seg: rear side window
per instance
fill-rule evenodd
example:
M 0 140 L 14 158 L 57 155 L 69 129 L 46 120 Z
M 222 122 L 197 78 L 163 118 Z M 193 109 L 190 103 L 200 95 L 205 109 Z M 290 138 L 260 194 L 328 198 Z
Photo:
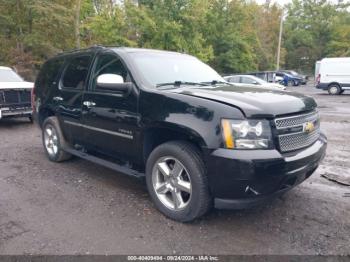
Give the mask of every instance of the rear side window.
M 87 55 L 83 56 L 80 56 L 72 58 L 66 68 L 64 72 L 64 74 L 62 78 L 62 87 L 66 89 L 71 89 L 82 90 L 86 84 L 88 72 L 92 57 Z
M 51 85 L 55 82 L 59 72 L 63 65 L 64 61 L 64 59 L 54 59 L 56 60 L 51 60 L 47 62 L 44 64 L 38 77 L 36 86 L 41 87 L 47 87 Z

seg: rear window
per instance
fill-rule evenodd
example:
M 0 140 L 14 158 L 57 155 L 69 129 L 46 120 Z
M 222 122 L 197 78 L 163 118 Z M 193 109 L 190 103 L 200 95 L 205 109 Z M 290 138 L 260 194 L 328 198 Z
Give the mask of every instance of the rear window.
M 71 59 L 64 72 L 64 74 L 62 78 L 62 87 L 66 89 L 74 89 L 79 90 L 83 89 L 86 84 L 88 72 L 92 57 L 88 55 L 83 55 L 85 56 L 78 56 Z
M 22 82 L 23 80 L 22 78 L 13 71 L 8 69 L 0 69 L 0 82 Z

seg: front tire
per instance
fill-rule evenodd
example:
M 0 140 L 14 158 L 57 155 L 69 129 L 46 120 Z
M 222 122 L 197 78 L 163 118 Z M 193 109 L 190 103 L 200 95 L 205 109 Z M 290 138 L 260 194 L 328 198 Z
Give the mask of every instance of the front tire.
M 194 146 L 189 143 L 180 141 L 174 141 L 162 144 L 152 151 L 148 159 L 146 169 L 146 180 L 149 193 L 158 210 L 171 219 L 182 222 L 189 222 L 205 214 L 212 207 L 212 198 L 210 197 L 205 167 L 199 152 Z
M 50 161 L 57 162 L 61 162 L 69 159 L 73 156 L 72 155 L 64 151 L 63 150 L 64 147 L 68 146 L 61 131 L 58 121 L 56 117 L 49 117 L 44 121 L 42 129 L 42 137 L 43 145 L 45 149 L 45 151 Z
M 328 93 L 331 95 L 339 95 L 341 92 L 342 91 L 339 85 L 335 84 L 330 84 L 332 85 L 329 85 L 328 89 Z

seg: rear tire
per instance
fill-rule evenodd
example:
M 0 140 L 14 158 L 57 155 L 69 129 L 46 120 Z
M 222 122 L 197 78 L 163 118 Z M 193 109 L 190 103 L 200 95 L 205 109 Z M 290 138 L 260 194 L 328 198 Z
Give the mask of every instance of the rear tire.
M 166 216 L 174 220 L 182 222 L 189 222 L 203 215 L 211 209 L 212 205 L 212 198 L 210 197 L 208 184 L 205 167 L 199 152 L 194 146 L 189 143 L 181 141 L 174 141 L 165 143 L 157 147 L 150 155 L 147 161 L 146 172 L 146 180 L 149 193 L 157 209 Z
M 328 89 L 328 93 L 331 95 L 337 95 L 341 94 L 341 90 L 342 91 L 339 85 L 337 84 L 332 84 L 330 85 L 329 85 Z
M 48 117 L 44 122 L 42 128 L 42 139 L 44 148 L 47 155 L 50 161 L 57 162 L 61 162 L 70 159 L 72 155 L 64 151 L 63 152 L 63 148 L 68 147 L 68 143 L 65 140 L 59 125 L 59 123 L 56 117 Z

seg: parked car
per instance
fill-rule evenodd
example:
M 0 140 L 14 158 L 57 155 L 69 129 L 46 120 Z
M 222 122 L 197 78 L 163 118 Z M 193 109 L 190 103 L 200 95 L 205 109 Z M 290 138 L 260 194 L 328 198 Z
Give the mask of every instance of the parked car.
M 67 160 L 74 155 L 136 177 L 145 177 L 148 190 L 155 205 L 163 214 L 177 221 L 190 221 L 201 216 L 213 207 L 228 209 L 238 209 L 252 207 L 263 203 L 286 192 L 306 179 L 315 171 L 325 154 L 327 141 L 320 128 L 316 102 L 311 98 L 299 94 L 230 85 L 214 70 L 196 58 L 185 54 L 148 49 L 95 47 L 88 49 L 61 54 L 49 60 L 44 64 L 36 81 L 33 94 L 35 117 L 42 129 L 43 145 L 48 158 L 56 163 Z
M 252 75 L 257 77 L 270 83 L 279 83 L 279 79 L 280 80 L 284 78 L 278 77 L 276 76 L 276 72 L 274 71 L 262 71 L 260 72 L 250 72 L 245 74 L 248 75 Z
M 10 68 L 6 67 L 0 66 L 0 119 L 4 118 L 13 117 L 28 117 L 32 121 L 31 95 L 31 91 L 33 87 L 33 83 L 24 81 L 17 73 Z
M 244 86 L 248 86 L 255 85 L 256 87 L 274 89 L 284 90 L 287 88 L 286 87 L 277 83 L 269 83 L 257 77 L 250 75 L 234 75 L 230 76 L 225 76 L 224 79 L 229 82 L 231 83 L 238 84 Z
M 283 85 L 288 86 L 299 86 L 302 82 L 303 81 L 301 77 L 297 76 L 284 72 L 278 71 L 280 72 L 276 72 L 276 76 L 284 78 L 283 79 Z
M 282 72 L 286 73 L 295 77 L 297 77 L 301 79 L 300 82 L 301 83 L 299 84 L 306 85 L 308 80 L 308 76 L 307 75 L 299 74 L 298 72 L 291 70 L 280 70 L 280 72 Z
M 350 57 L 345 57 L 341 58 L 326 58 L 322 59 L 319 65 L 319 72 L 316 79 L 316 88 L 327 90 L 329 94 L 334 95 L 342 94 L 346 90 L 350 90 Z

